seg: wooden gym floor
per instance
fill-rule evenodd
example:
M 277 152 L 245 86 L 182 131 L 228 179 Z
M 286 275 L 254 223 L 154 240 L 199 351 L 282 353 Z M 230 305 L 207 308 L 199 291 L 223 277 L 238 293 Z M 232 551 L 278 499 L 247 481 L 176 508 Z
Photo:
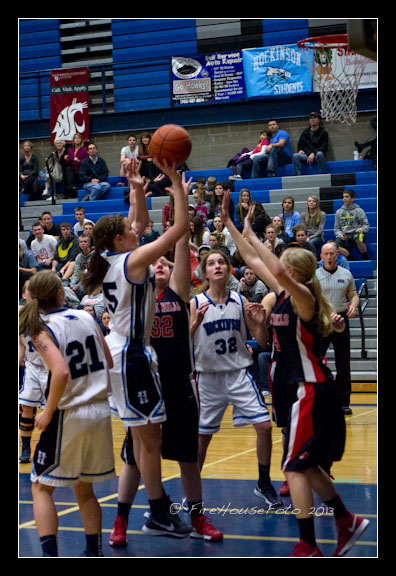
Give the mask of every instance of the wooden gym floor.
M 190 538 L 180 539 L 147 536 L 141 530 L 145 520 L 143 515 L 148 508 L 144 485 L 140 487 L 131 512 L 128 530 L 128 546 L 123 549 L 113 549 L 107 544 L 116 513 L 117 499 L 117 478 L 107 482 L 95 484 L 95 491 L 103 510 L 103 550 L 105 557 L 288 557 L 298 539 L 297 527 L 289 497 L 283 497 L 284 508 L 277 511 L 266 510 L 262 500 L 252 493 L 258 477 L 256 454 L 256 437 L 253 427 L 233 428 L 232 414 L 229 406 L 223 420 L 221 430 L 213 437 L 202 473 L 203 494 L 206 513 L 216 527 L 225 534 L 222 543 L 210 543 Z M 369 519 L 371 523 L 360 540 L 347 555 L 351 557 L 377 557 L 377 393 L 353 393 L 351 399 L 353 415 L 346 417 L 347 441 L 342 461 L 334 464 L 332 472 L 337 490 L 350 510 Z M 85 546 L 85 539 L 80 516 L 73 491 L 69 488 L 57 489 L 53 492 L 59 515 L 59 555 L 65 557 L 79 557 Z M 33 518 L 30 476 L 31 464 L 19 464 L 19 557 L 41 557 L 41 548 Z M 325 556 L 331 556 L 336 546 L 336 530 L 333 516 L 326 512 L 321 501 L 315 500 L 315 524 L 318 543 Z M 162 469 L 164 488 L 175 503 L 181 503 L 183 498 L 178 464 L 163 460 Z M 280 430 L 273 426 L 273 446 L 271 477 L 277 490 L 284 479 L 280 466 L 282 452 Z M 119 420 L 113 419 L 113 433 L 117 476 L 122 468 L 122 462 L 119 456 L 124 436 L 124 428 Z M 39 434 L 34 430 L 32 442 L 32 454 Z M 267 403 L 271 411 L 271 396 Z

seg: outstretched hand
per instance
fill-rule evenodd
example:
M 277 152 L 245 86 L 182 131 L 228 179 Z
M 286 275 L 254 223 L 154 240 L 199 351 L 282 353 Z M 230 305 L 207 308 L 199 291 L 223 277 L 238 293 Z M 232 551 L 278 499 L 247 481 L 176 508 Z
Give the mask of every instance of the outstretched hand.
M 230 201 L 230 194 L 231 194 L 229 190 L 228 190 L 224 192 L 223 197 L 221 204 L 219 204 L 219 215 L 223 224 L 226 224 L 230 219 L 229 209 Z
M 245 215 L 243 233 L 242 231 L 243 236 L 247 237 L 250 232 L 252 232 L 252 224 L 254 221 L 254 217 L 255 207 L 254 205 L 250 205 L 246 217 Z
M 245 305 L 245 311 L 248 317 L 252 319 L 255 323 L 260 324 L 265 324 L 266 320 L 266 311 L 261 304 L 261 303 L 249 302 Z

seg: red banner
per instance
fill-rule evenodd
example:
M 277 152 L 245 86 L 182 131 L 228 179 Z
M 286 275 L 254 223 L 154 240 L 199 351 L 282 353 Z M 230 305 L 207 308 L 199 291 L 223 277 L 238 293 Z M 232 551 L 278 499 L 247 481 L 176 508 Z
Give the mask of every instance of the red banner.
M 88 92 L 89 74 L 89 69 L 85 67 L 83 68 L 59 69 L 50 71 L 50 121 L 51 143 L 53 144 L 56 139 L 61 139 L 69 143 L 72 141 L 73 135 L 77 132 L 82 135 L 84 141 L 89 141 L 89 96 Z

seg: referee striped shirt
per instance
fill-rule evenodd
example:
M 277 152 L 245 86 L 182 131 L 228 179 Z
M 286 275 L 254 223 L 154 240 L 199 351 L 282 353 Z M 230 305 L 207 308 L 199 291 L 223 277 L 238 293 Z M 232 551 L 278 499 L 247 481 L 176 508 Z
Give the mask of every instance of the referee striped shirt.
M 345 312 L 347 305 L 348 294 L 352 291 L 356 291 L 356 287 L 354 278 L 351 272 L 343 267 L 337 266 L 336 271 L 329 271 L 322 267 L 318 268 L 316 271 L 316 275 L 320 283 L 322 291 L 334 309 L 336 313 Z

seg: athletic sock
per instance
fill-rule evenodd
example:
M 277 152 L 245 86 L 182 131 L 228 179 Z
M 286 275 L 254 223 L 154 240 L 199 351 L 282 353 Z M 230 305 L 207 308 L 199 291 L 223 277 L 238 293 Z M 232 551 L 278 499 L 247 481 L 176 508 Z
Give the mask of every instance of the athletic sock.
M 95 556 L 101 556 L 103 555 L 102 546 L 102 538 L 101 534 L 86 534 L 87 552 L 91 553 Z
M 168 501 L 163 497 L 157 499 L 149 500 L 150 510 L 153 518 L 161 522 L 165 522 L 167 514 L 167 507 Z
M 270 469 L 270 465 L 263 465 L 259 464 L 258 466 L 259 472 L 259 479 L 258 483 L 260 487 L 263 486 L 268 486 L 270 483 L 270 474 L 269 476 Z
M 314 528 L 314 520 L 313 516 L 308 518 L 297 519 L 299 529 L 300 539 L 307 543 L 314 548 L 316 547 L 316 542 Z
M 351 515 L 349 511 L 346 508 L 339 495 L 335 494 L 337 495 L 330 500 L 324 502 L 328 507 L 333 509 L 334 511 L 334 515 L 336 520 L 343 517 L 347 517 Z
M 31 437 L 29 436 L 23 436 L 21 437 L 22 443 L 22 448 L 26 449 L 30 449 L 31 443 Z
M 44 556 L 51 557 L 58 557 L 57 536 L 55 535 L 45 535 L 47 536 L 40 537 L 40 540 Z
M 130 511 L 132 504 L 128 503 L 118 502 L 117 505 L 117 515 L 125 519 L 126 520 L 128 520 Z

